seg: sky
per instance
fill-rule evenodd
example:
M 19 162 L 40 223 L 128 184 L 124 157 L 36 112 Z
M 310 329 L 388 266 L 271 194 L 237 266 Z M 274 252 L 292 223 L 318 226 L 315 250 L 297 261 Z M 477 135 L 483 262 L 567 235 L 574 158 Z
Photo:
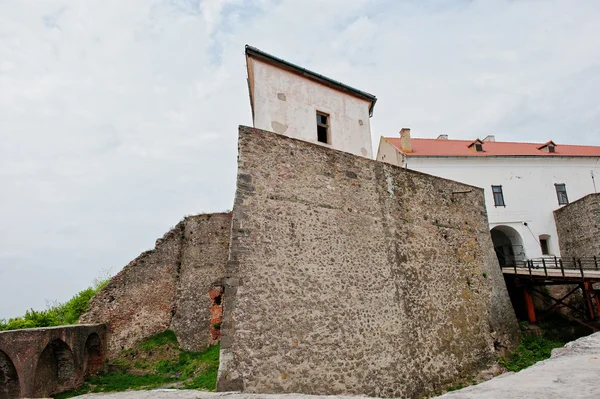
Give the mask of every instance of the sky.
M 371 123 L 374 150 L 381 135 L 395 137 L 402 127 L 411 127 L 412 137 L 434 137 L 447 133 L 451 139 L 476 139 L 493 133 L 498 141 L 524 141 L 600 145 L 600 3 L 596 0 L 256 0 L 0 0 L 0 319 L 22 315 L 28 308 L 43 309 L 52 301 L 65 301 L 91 284 L 94 279 L 116 273 L 187 215 L 231 210 L 235 188 L 237 125 L 252 125 L 246 78 L 244 44 L 248 44 L 377 96 L 378 100 Z

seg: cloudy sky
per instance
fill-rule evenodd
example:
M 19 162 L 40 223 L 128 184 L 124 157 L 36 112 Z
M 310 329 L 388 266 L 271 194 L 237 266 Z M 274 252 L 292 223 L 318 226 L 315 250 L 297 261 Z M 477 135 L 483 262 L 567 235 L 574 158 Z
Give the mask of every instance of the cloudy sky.
M 476 138 L 495 133 L 497 139 L 600 145 L 600 3 L 596 0 L 259 0 L 0 0 L 0 319 L 20 315 L 28 308 L 45 309 L 46 300 L 65 301 L 108 270 L 114 274 L 142 251 L 152 248 L 155 240 L 186 215 L 231 209 L 235 182 L 237 125 L 251 125 L 243 45 L 249 44 L 378 96 L 372 124 L 374 144 L 380 135 L 395 136 L 401 127 L 411 127 L 414 137 L 435 137 L 443 132 L 453 138 Z

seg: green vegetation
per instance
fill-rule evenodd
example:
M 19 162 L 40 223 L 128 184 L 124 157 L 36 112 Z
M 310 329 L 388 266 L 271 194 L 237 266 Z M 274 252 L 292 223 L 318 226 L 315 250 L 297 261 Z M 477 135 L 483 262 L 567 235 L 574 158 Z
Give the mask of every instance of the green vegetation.
M 63 325 L 75 324 L 81 315 L 87 311 L 91 298 L 108 283 L 109 279 L 101 281 L 96 281 L 93 285 L 75 295 L 68 301 L 64 303 L 59 303 L 46 310 L 38 311 L 31 309 L 27 311 L 23 317 L 12 318 L 7 321 L 4 319 L 0 319 L 0 331 L 9 330 L 30 328 L 49 327 Z
M 544 360 L 550 357 L 552 349 L 564 346 L 564 342 L 550 340 L 545 338 L 532 336 L 525 336 L 522 340 L 517 349 L 509 355 L 507 359 L 501 358 L 499 359 L 499 363 L 510 371 L 519 371 L 532 365 L 539 361 Z
M 107 372 L 94 376 L 88 377 L 80 388 L 68 391 L 55 396 L 55 398 L 67 398 L 93 392 L 114 392 L 131 390 L 150 389 L 162 387 L 192 389 L 215 390 L 219 359 L 219 344 L 212 346 L 202 352 L 191 352 L 182 350 L 178 345 L 176 336 L 173 331 L 167 330 L 152 337 L 142 342 L 135 348 L 122 351 L 120 355 L 107 365 Z
M 164 345 L 173 344 L 177 345 L 177 338 L 175 333 L 171 330 L 167 330 L 154 336 L 142 342 L 138 345 L 139 349 L 147 351 L 157 348 Z

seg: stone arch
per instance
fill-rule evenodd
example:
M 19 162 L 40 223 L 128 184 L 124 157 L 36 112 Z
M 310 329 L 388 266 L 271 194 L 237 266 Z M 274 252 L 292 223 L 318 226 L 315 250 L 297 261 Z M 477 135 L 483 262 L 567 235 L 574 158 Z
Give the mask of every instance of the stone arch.
M 104 353 L 100 337 L 95 333 L 93 333 L 88 336 L 85 346 L 84 365 L 85 363 L 85 374 L 94 374 L 98 373 L 101 369 L 104 361 Z
M 20 397 L 20 384 L 18 374 L 14 365 L 14 364 L 10 358 L 4 351 L 0 350 L 0 399 L 16 398 Z
M 514 228 L 504 225 L 499 225 L 491 229 L 491 234 L 494 247 L 500 266 L 510 266 L 525 260 L 525 255 L 522 236 Z
M 48 344 L 39 356 L 35 372 L 34 391 L 37 397 L 50 395 L 61 391 L 64 389 L 72 386 L 76 378 L 76 370 L 74 357 L 72 351 L 66 343 L 60 339 L 55 339 Z

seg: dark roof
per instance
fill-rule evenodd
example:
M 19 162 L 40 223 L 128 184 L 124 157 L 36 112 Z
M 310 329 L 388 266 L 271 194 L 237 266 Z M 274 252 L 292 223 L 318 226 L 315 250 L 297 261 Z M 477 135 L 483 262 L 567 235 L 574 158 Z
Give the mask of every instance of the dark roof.
M 284 60 L 262 51 L 252 46 L 246 45 L 245 50 L 247 56 L 259 58 L 274 64 L 277 64 L 298 74 L 333 88 L 366 100 L 371 103 L 369 110 L 372 117 L 374 107 L 377 100 L 375 96 L 369 93 L 359 90 L 335 80 L 309 70 Z

